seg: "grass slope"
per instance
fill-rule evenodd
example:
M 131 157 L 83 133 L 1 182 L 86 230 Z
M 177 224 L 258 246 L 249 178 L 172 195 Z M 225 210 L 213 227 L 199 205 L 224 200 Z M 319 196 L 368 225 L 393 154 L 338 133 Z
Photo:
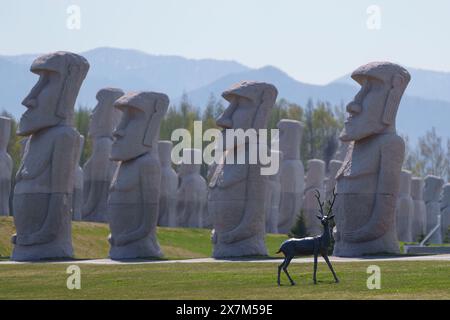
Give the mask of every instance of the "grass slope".
M 341 282 L 336 285 L 325 263 L 321 262 L 318 268 L 318 285 L 312 283 L 312 264 L 291 264 L 290 273 L 298 284 L 290 287 L 285 276 L 282 276 L 283 287 L 276 286 L 277 263 L 174 263 L 135 265 L 81 265 L 81 290 L 68 290 L 66 286 L 67 277 L 66 270 L 68 264 L 56 264 L 0 265 L 1 282 L 0 289 L 0 299 L 450 299 L 450 266 L 448 262 L 375 262 L 381 269 L 381 290 L 367 290 L 366 282 L 369 275 L 366 271 L 371 262 L 333 263 Z
M 209 257 L 211 256 L 212 246 L 210 239 L 210 230 L 206 229 L 178 228 L 158 228 L 157 233 L 158 239 L 166 259 L 183 259 Z M 96 259 L 108 257 L 109 245 L 107 241 L 107 237 L 109 233 L 109 229 L 107 224 L 84 222 L 73 222 L 72 226 L 74 251 L 76 259 Z M 15 232 L 13 221 L 11 217 L 0 217 L 0 260 L 8 259 L 11 253 L 12 247 L 10 240 L 11 235 Z M 269 255 L 273 255 L 278 249 L 280 245 L 287 237 L 282 235 L 267 235 L 266 242 Z

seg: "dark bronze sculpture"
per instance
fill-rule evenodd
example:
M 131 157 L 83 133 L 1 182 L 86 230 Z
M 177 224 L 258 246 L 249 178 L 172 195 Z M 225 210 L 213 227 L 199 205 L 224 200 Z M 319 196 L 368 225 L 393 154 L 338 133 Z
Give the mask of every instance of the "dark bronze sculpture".
M 317 261 L 319 253 L 324 258 L 334 277 L 336 283 L 339 281 L 328 258 L 328 250 L 331 240 L 331 234 L 329 225 L 329 221 L 335 216 L 331 214 L 336 195 L 335 191 L 333 189 L 333 196 L 332 200 L 328 200 L 328 211 L 325 216 L 323 210 L 324 203 L 320 199 L 320 192 L 316 189 L 316 197 L 320 207 L 319 211 L 321 216 L 317 215 L 317 217 L 321 222 L 324 228 L 322 235 L 312 237 L 300 238 L 302 239 L 292 238 L 284 241 L 277 253 L 282 252 L 285 257 L 284 261 L 278 266 L 278 277 L 277 282 L 280 286 L 280 274 L 282 269 L 287 276 L 292 286 L 296 284 L 295 283 L 290 276 L 287 269 L 292 259 L 296 256 L 314 255 L 314 271 L 313 280 L 315 285 L 316 283 Z

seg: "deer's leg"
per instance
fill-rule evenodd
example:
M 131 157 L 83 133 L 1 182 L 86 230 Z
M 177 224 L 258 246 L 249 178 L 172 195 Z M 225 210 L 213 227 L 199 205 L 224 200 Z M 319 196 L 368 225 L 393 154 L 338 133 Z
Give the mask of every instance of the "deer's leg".
M 281 285 L 280 282 L 280 278 L 281 270 L 285 264 L 286 262 L 286 258 L 285 258 L 282 263 L 278 266 L 278 273 L 277 282 L 279 286 Z
M 295 283 L 290 276 L 287 270 L 288 267 L 293 257 L 287 257 L 285 261 L 283 268 L 282 266 L 283 270 L 287 276 L 291 284 L 291 285 L 295 285 Z
M 314 268 L 313 279 L 315 285 L 317 283 L 316 279 L 317 267 L 318 255 L 316 252 L 314 255 Z
M 330 261 L 329 260 L 328 256 L 324 254 L 325 255 L 322 255 L 327 264 L 331 271 L 334 277 L 336 283 L 340 282 L 339 281 L 339 279 L 338 279 L 332 266 Z

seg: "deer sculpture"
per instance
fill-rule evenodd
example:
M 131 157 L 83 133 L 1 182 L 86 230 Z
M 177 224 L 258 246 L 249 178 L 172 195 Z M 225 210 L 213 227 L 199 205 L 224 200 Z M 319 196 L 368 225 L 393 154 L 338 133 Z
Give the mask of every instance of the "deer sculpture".
M 287 269 L 292 259 L 297 256 L 314 255 L 314 269 L 313 280 L 315 285 L 317 283 L 316 278 L 318 254 L 319 254 L 324 258 L 334 277 L 336 283 L 340 282 L 339 281 L 328 258 L 328 249 L 330 245 L 331 235 L 329 224 L 329 220 L 333 219 L 332 210 L 336 196 L 335 190 L 333 188 L 333 196 L 332 200 L 328 200 L 328 211 L 326 215 L 324 215 L 324 202 L 321 202 L 320 197 L 320 193 L 317 189 L 315 196 L 319 204 L 319 211 L 321 215 L 316 217 L 321 221 L 324 229 L 322 235 L 311 237 L 307 237 L 299 239 L 293 238 L 284 241 L 277 253 L 282 252 L 285 257 L 283 262 L 278 267 L 278 277 L 277 282 L 280 286 L 280 279 L 281 269 L 286 274 L 292 286 L 296 284 L 295 283 L 290 276 Z

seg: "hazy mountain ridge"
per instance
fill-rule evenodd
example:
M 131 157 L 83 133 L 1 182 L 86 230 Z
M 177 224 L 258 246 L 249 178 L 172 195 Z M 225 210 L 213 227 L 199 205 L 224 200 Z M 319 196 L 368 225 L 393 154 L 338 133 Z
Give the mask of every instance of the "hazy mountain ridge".
M 298 81 L 272 65 L 257 69 L 252 69 L 234 61 L 226 61 L 210 59 L 188 59 L 177 56 L 151 55 L 137 50 L 106 48 L 98 48 L 81 53 L 90 62 L 91 68 L 80 92 L 77 103 L 91 107 L 96 103 L 95 96 L 98 90 L 105 87 L 118 87 L 126 91 L 148 90 L 164 92 L 170 96 L 172 104 L 179 102 L 182 93 L 187 92 L 190 102 L 201 108 L 205 106 L 211 93 L 219 97 L 222 91 L 233 83 L 243 80 L 255 80 L 273 83 L 279 89 L 279 97 L 303 105 L 310 99 L 324 101 L 328 101 L 333 104 L 345 104 L 357 93 L 357 85 L 348 74 L 326 85 L 315 85 Z M 398 128 L 401 133 L 407 134 L 413 139 L 422 134 L 433 126 L 437 128 L 438 134 L 450 137 L 450 127 L 446 124 L 450 116 L 450 73 L 423 70 L 408 68 L 413 77 L 400 108 L 398 118 Z M 20 103 L 36 81 L 37 77 L 29 72 L 30 64 L 38 54 L 25 54 L 14 56 L 0 56 L 0 110 L 3 108 L 18 118 L 25 109 Z

